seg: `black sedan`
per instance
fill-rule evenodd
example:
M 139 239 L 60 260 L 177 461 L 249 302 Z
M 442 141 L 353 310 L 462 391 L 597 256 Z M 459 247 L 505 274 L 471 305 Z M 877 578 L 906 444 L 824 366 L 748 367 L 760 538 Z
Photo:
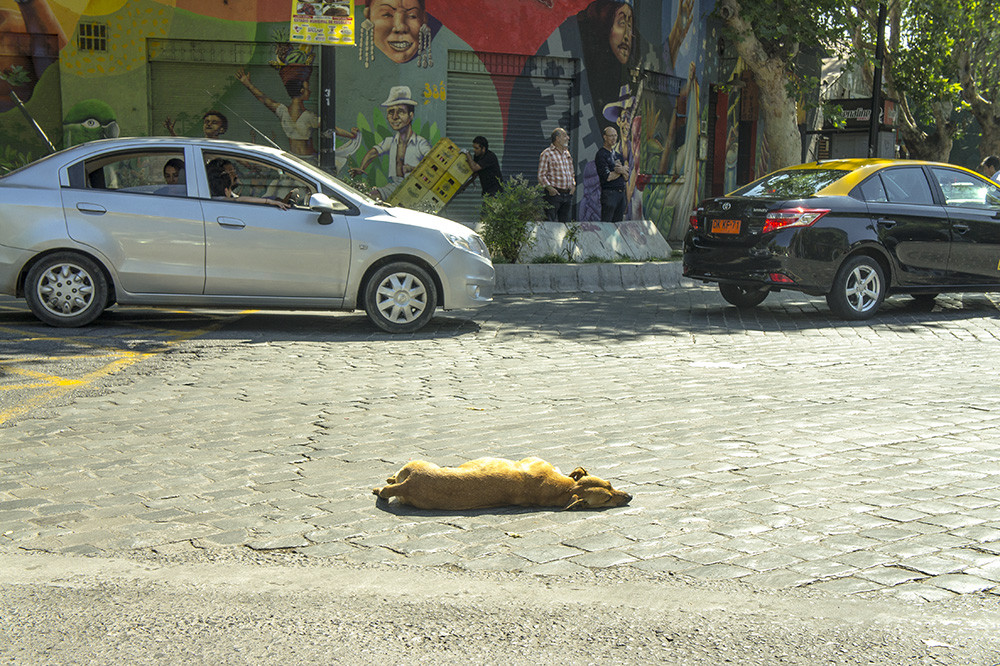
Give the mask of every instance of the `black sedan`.
M 874 316 L 887 294 L 902 293 L 929 299 L 944 291 L 1000 291 L 1000 185 L 970 170 L 946 164 L 908 160 L 848 159 L 803 164 L 774 172 L 726 196 L 702 201 L 693 213 L 684 243 L 684 276 L 718 284 L 723 298 L 739 308 L 751 308 L 761 303 L 771 291 L 786 289 L 825 296 L 832 312 L 845 319 L 861 320 Z

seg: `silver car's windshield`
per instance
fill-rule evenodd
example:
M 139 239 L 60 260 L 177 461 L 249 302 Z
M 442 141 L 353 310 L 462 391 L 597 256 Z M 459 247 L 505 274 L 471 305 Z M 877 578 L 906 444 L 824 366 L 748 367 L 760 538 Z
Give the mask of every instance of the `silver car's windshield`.
M 291 153 L 283 152 L 282 157 L 287 160 L 293 162 L 302 169 L 325 184 L 331 186 L 335 189 L 343 191 L 361 200 L 368 205 L 384 205 L 384 203 L 377 200 L 327 172 L 320 168 L 306 161 Z

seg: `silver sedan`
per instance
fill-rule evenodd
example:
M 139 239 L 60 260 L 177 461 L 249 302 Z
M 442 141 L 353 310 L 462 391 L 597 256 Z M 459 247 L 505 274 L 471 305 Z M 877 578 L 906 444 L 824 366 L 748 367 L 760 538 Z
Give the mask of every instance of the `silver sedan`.
M 217 140 L 150 137 L 95 141 L 58 152 L 0 178 L 0 293 L 24 297 L 37 319 L 54 326 L 87 326 L 112 304 L 184 307 L 350 310 L 362 307 L 376 326 L 390 332 L 412 332 L 424 326 L 437 309 L 472 309 L 492 300 L 495 273 L 482 238 L 462 224 L 410 210 L 387 207 L 288 153 L 262 146 Z

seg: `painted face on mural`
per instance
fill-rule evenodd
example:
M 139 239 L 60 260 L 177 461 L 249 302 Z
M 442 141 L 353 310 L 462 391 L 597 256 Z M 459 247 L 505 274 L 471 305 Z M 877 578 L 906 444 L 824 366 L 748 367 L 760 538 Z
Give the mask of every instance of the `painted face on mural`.
M 206 138 L 217 138 L 225 132 L 224 124 L 221 118 L 213 114 L 208 114 L 203 119 L 203 133 Z
M 609 43 L 613 54 L 623 65 L 627 62 L 631 53 L 633 37 L 633 11 L 630 5 L 623 4 L 614 14 L 609 35 Z
M 409 61 L 416 56 L 419 46 L 419 31 L 426 19 L 421 0 L 372 0 L 370 7 L 365 9 L 365 14 L 374 25 L 373 34 L 375 46 L 394 62 L 402 64 Z
M 399 132 L 411 124 L 414 116 L 414 108 L 406 104 L 397 104 L 386 109 L 386 116 L 388 124 L 394 131 Z

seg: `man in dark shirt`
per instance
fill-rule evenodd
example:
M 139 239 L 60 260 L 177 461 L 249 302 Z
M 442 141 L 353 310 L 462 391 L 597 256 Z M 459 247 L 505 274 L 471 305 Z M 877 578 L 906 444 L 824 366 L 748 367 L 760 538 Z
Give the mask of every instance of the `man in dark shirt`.
M 502 190 L 502 175 L 498 159 L 494 153 L 488 149 L 488 140 L 482 136 L 478 136 L 473 139 L 474 158 L 466 152 L 465 155 L 470 167 L 474 173 L 473 177 L 479 176 L 483 196 L 493 195 Z
M 628 170 L 623 164 L 623 156 L 615 149 L 618 139 L 618 133 L 616 127 L 610 126 L 605 129 L 603 134 L 604 144 L 598 151 L 595 160 L 596 169 L 600 180 L 601 190 L 601 219 L 605 222 L 619 222 L 623 219 L 626 205 L 625 195 Z

